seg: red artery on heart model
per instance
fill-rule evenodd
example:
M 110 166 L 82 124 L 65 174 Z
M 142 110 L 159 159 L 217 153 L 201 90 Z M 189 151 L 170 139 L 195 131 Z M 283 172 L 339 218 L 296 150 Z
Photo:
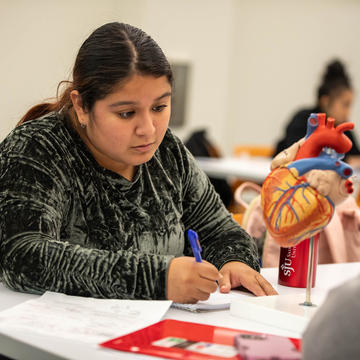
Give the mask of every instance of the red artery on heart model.
M 275 169 L 267 176 L 262 187 L 261 195 L 263 214 L 268 231 L 277 243 L 284 247 L 291 247 L 317 233 L 328 224 L 332 217 L 334 210 L 334 204 L 330 196 L 323 196 L 306 181 L 305 174 L 314 169 L 335 171 L 344 181 L 341 186 L 345 186 L 348 193 L 352 192 L 352 182 L 348 179 L 352 174 L 352 168 L 340 160 L 351 149 L 352 145 L 351 141 L 343 132 L 354 128 L 354 123 L 343 123 L 334 128 L 334 119 L 330 118 L 326 119 L 326 114 L 311 114 L 308 120 L 308 127 L 305 141 L 298 151 L 294 161 Z

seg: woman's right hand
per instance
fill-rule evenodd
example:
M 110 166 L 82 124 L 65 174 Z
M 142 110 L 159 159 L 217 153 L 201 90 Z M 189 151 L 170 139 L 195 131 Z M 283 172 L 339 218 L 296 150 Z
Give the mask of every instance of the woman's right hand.
M 218 286 L 217 282 L 222 278 L 222 276 L 215 266 L 203 260 L 201 263 L 195 261 L 195 257 L 186 257 L 184 256 L 175 258 L 170 262 L 167 279 L 167 299 L 180 303 L 195 303 L 200 300 L 207 300 L 211 293 L 215 292 Z

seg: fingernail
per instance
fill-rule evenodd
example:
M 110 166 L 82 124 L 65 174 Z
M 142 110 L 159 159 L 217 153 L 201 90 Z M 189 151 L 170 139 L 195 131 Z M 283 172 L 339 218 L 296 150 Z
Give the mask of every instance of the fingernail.
M 222 285 L 224 286 L 221 286 L 221 290 L 226 290 L 227 286 L 226 285 Z
M 223 277 L 223 276 L 220 272 L 219 275 L 221 280 Z

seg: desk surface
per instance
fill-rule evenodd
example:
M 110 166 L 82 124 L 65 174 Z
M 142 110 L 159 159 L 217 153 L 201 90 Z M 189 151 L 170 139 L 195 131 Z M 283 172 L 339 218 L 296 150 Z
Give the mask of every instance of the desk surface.
M 236 157 L 215 158 L 197 157 L 196 159 L 200 167 L 208 176 L 218 178 L 227 178 L 231 176 L 237 177 L 242 179 L 259 183 L 262 183 L 270 171 L 271 158 L 259 157 Z
M 156 358 L 104 349 L 96 346 L 50 336 L 46 336 L 12 329 L 0 334 L 0 352 L 15 359 L 40 360 L 45 359 L 49 360 L 56 359 L 85 359 L 90 360 L 105 359 L 159 359 Z M 164 317 L 180 320 L 254 331 L 265 332 L 286 336 L 299 337 L 299 334 L 294 333 L 272 326 L 265 325 L 254 321 L 246 320 L 231 316 L 229 310 L 204 313 L 193 313 L 171 308 Z M 324 296 L 332 288 L 357 275 L 360 271 L 360 263 L 344 263 L 346 264 L 318 265 L 316 286 L 311 292 L 315 295 Z M 36 298 L 38 296 L 14 292 L 0 284 L 0 310 L 4 310 L 30 299 Z M 262 275 L 271 282 L 280 294 L 303 294 L 305 300 L 305 289 L 285 287 L 277 284 L 277 268 L 262 269 Z

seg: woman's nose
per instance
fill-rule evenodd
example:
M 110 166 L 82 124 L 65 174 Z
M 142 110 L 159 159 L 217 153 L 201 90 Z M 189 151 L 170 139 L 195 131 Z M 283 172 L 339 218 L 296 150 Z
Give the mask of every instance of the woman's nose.
M 150 113 L 146 113 L 141 117 L 139 118 L 136 130 L 136 134 L 139 136 L 150 136 L 154 134 L 155 130 L 154 121 Z

